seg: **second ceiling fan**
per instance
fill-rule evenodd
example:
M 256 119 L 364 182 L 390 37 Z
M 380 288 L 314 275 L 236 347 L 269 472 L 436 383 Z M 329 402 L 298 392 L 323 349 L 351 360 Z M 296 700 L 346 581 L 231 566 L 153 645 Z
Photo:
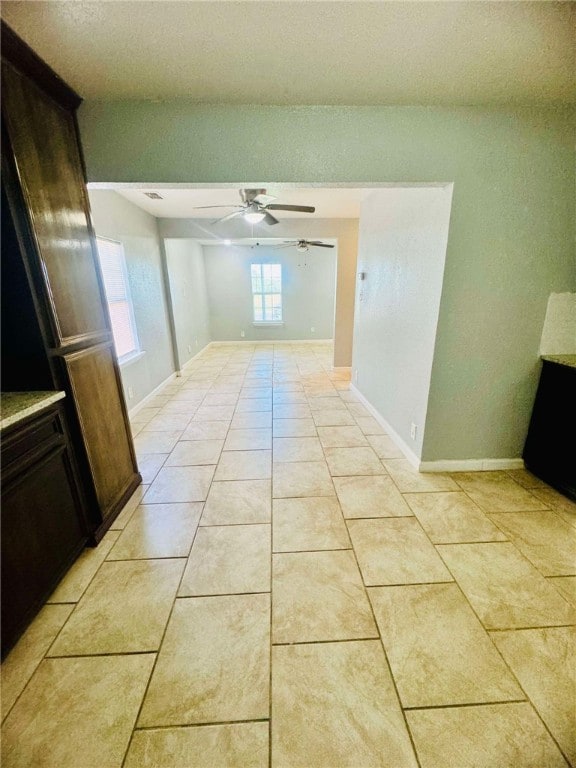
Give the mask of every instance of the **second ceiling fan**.
M 315 213 L 315 207 L 311 206 L 277 204 L 272 202 L 278 198 L 266 194 L 266 189 L 240 189 L 241 205 L 195 206 L 202 209 L 215 208 L 229 208 L 233 207 L 239 209 L 213 222 L 217 224 L 241 216 L 251 223 L 259 223 L 263 221 L 270 225 L 279 224 L 278 220 L 269 211 L 286 211 L 308 213 Z

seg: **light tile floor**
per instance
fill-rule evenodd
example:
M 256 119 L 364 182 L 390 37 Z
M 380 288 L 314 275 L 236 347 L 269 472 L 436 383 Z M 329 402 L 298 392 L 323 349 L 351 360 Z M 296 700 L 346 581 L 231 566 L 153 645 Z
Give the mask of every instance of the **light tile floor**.
M 350 389 L 346 375 L 331 370 L 331 345 L 227 345 L 209 349 L 133 418 L 133 428 L 143 482 L 97 549 L 84 552 L 2 666 L 3 767 L 49 766 L 53 768 L 288 768 L 473 768 L 553 768 L 576 763 L 576 676 L 574 662 L 576 590 L 576 506 L 525 471 L 418 475 Z

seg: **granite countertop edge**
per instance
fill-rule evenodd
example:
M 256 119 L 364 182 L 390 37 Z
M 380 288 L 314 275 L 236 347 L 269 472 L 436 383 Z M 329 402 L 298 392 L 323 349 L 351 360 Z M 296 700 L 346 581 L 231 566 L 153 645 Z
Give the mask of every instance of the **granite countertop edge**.
M 4 392 L 0 394 L 1 413 L 0 420 L 0 429 L 3 430 L 21 421 L 66 397 L 65 391 L 32 391 L 30 392 Z
M 562 365 L 573 368 L 576 368 L 576 354 L 548 354 L 540 356 L 543 361 L 556 363 Z

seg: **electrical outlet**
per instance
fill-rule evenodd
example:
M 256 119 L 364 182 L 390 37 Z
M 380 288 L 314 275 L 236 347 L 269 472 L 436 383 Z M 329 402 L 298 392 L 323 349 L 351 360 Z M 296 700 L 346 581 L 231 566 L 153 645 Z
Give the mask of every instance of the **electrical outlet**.
M 357 383 L 358 381 L 358 371 L 359 370 L 355 369 L 354 374 L 354 382 Z
M 191 353 L 192 351 L 192 347 L 189 343 L 188 348 L 188 352 Z
M 311 333 L 315 333 L 315 327 L 311 327 L 310 329 Z
M 132 387 L 128 387 L 128 397 L 129 399 L 133 399 L 134 395 L 134 392 Z
M 240 335 L 243 339 L 245 336 L 245 331 L 243 330 L 241 330 Z
M 417 425 L 413 423 L 411 423 L 410 434 L 410 436 L 412 440 L 416 440 L 417 430 Z
M 195 345 L 197 348 L 198 344 L 198 340 L 199 339 L 195 338 Z

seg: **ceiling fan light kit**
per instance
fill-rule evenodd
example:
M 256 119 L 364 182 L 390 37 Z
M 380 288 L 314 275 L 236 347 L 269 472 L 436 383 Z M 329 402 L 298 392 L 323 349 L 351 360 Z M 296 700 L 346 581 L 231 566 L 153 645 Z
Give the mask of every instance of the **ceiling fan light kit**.
M 238 191 L 243 205 L 196 206 L 196 208 L 235 208 L 238 209 L 212 223 L 219 224 L 236 217 L 241 217 L 252 224 L 260 223 L 264 221 L 270 226 L 280 222 L 269 211 L 285 211 L 305 213 L 315 213 L 315 206 L 287 205 L 272 202 L 277 198 L 266 194 L 266 189 L 242 189 Z

